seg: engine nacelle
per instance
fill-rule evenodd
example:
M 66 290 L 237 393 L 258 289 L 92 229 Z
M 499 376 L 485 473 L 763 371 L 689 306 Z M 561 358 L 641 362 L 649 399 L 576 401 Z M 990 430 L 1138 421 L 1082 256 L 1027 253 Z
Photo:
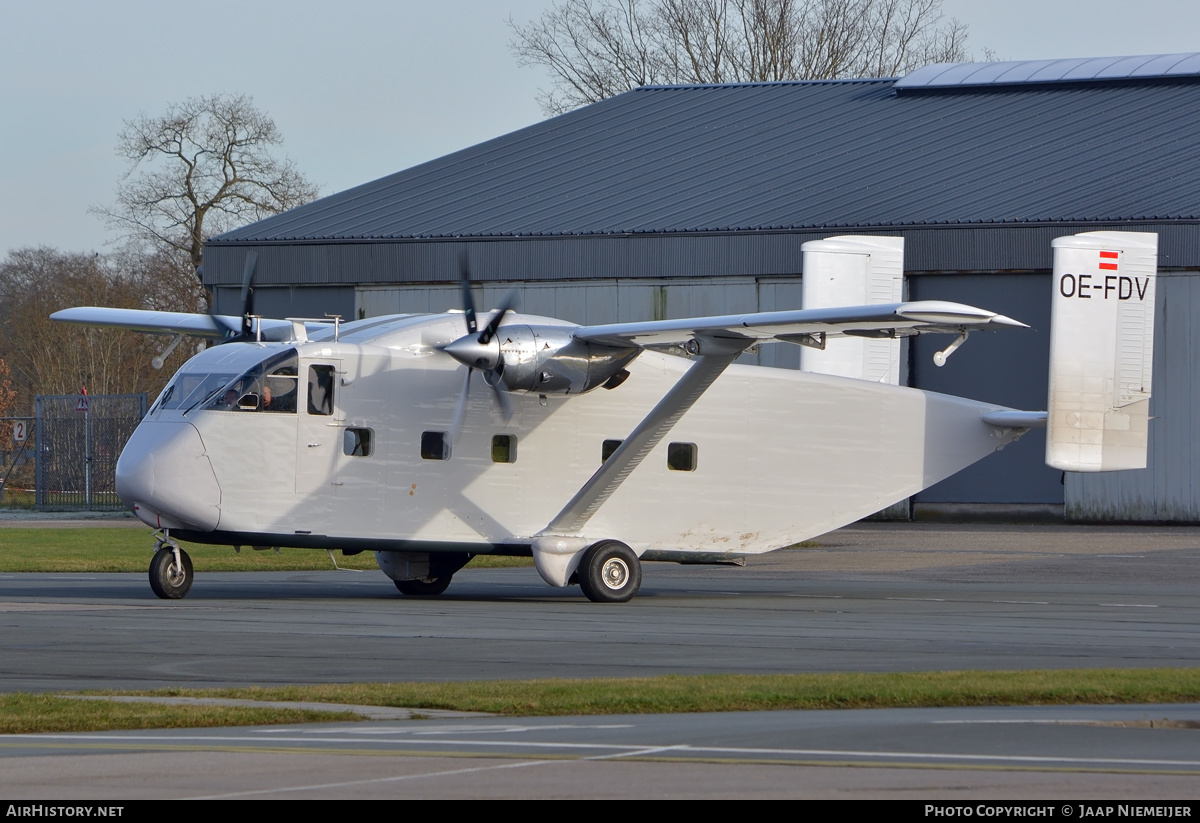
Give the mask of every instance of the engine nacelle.
M 571 337 L 571 326 L 535 326 L 514 324 L 500 327 L 496 334 L 503 367 L 488 375 L 490 381 L 498 378 L 509 391 L 545 394 L 580 394 L 601 386 L 620 375 L 626 365 L 638 355 L 639 348 L 620 348 L 579 342 Z

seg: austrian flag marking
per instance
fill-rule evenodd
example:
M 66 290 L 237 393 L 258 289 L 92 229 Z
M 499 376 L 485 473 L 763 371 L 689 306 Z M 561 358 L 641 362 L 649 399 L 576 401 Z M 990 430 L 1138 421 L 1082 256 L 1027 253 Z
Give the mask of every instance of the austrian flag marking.
M 1118 252 L 1114 251 L 1099 251 L 1100 257 L 1099 269 L 1115 271 L 1118 269 Z

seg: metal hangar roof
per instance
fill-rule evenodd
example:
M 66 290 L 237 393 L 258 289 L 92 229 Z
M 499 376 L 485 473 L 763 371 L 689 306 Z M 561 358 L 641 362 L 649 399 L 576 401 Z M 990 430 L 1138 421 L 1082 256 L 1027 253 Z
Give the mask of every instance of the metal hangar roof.
M 1048 85 L 937 86 L 937 79 L 965 72 L 962 65 L 925 68 L 906 79 L 640 88 L 227 233 L 212 242 L 321 240 L 697 232 L 978 223 L 1188 219 L 1200 218 L 1200 77 L 1159 74 L 1134 83 L 1061 82 Z
M 642 87 L 215 237 L 206 244 L 205 281 L 213 285 L 240 283 L 245 247 L 260 248 L 260 282 L 297 284 L 440 281 L 457 276 L 457 256 L 465 249 L 490 256 L 480 268 L 484 279 L 520 274 L 527 279 L 795 273 L 802 241 L 849 231 L 901 234 L 908 238 L 907 267 L 913 271 L 1012 270 L 1048 268 L 1050 239 L 1071 231 L 1138 226 L 1159 232 L 1162 266 L 1200 266 L 1200 56 L 1195 55 L 929 66 L 900 79 Z M 319 255 L 303 251 L 313 244 L 325 248 Z

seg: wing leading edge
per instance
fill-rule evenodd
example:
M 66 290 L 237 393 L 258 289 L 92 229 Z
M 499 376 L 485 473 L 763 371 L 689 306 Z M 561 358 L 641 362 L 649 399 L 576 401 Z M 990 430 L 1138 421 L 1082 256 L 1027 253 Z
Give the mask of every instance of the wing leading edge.
M 749 340 L 777 340 L 803 344 L 813 335 L 899 337 L 925 333 L 956 333 L 1012 327 L 1027 328 L 1026 324 L 996 313 L 963 304 L 944 301 L 915 301 L 894 304 L 854 306 L 626 323 L 581 327 L 572 334 L 577 340 L 614 346 L 656 347 L 681 344 L 697 337 L 714 337 Z
M 209 338 L 222 339 L 235 333 L 241 328 L 242 318 L 233 316 L 198 314 L 99 307 L 73 307 L 53 313 L 50 318 L 55 321 L 84 325 L 125 329 L 154 334 L 174 334 Z M 253 323 L 256 330 L 260 329 L 263 340 L 288 340 L 292 334 L 293 324 L 287 320 L 256 318 Z

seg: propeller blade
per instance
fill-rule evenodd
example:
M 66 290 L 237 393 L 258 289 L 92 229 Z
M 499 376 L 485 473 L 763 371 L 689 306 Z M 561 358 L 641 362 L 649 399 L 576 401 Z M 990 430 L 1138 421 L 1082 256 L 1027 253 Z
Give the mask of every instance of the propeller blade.
M 493 392 L 493 398 L 500 409 L 506 422 L 511 419 L 513 412 L 512 402 L 507 390 L 502 381 L 503 361 L 497 368 L 483 373 L 485 382 L 490 386 Z
M 512 290 L 506 296 L 503 302 L 479 336 L 478 342 L 483 345 L 490 343 L 502 321 L 504 317 L 514 306 L 517 300 L 517 294 L 516 290 Z
M 494 398 L 499 406 L 504 418 L 506 422 L 510 420 L 513 414 L 512 402 L 508 395 L 507 390 L 503 389 L 499 381 L 491 385 Z
M 251 251 L 246 258 L 241 295 L 242 311 L 242 319 L 241 334 L 248 338 L 252 333 L 252 319 L 254 300 L 254 292 L 252 284 L 257 262 L 257 252 Z
M 460 280 L 464 313 L 466 320 L 468 334 L 474 334 L 477 330 L 477 322 L 471 287 L 470 273 L 467 258 L 465 253 L 459 257 L 460 269 Z

